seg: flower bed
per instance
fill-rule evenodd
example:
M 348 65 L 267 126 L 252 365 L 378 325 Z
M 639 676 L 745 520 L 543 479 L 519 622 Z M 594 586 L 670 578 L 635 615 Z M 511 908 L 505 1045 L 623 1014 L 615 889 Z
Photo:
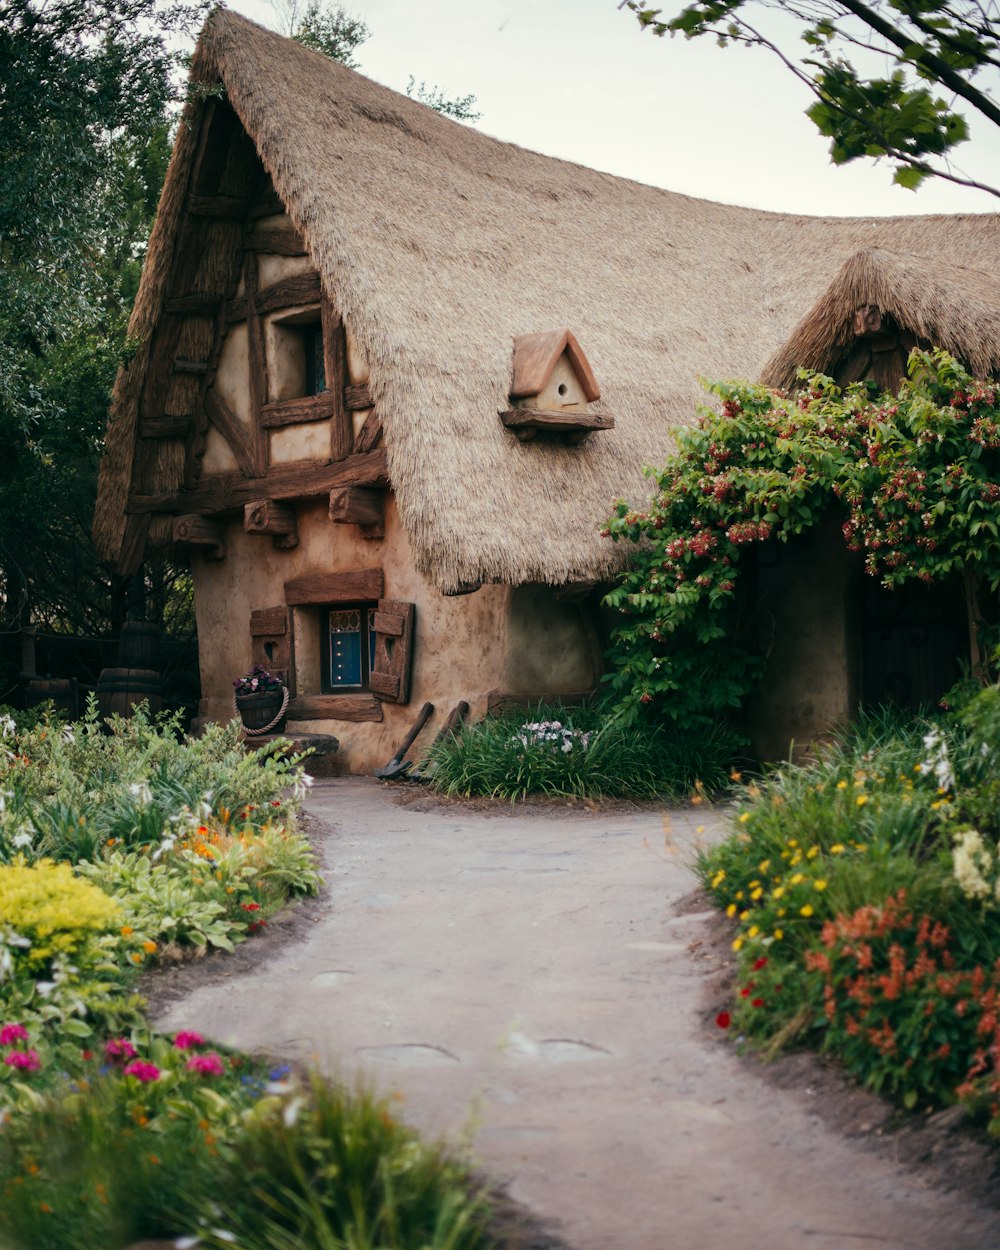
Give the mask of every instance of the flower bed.
M 103 731 L 93 710 L 75 726 L 43 719 L 28 729 L 0 716 L 0 1226 L 4 1250 L 125 1246 L 141 1238 L 185 1237 L 189 1246 L 274 1250 L 284 1247 L 476 1247 L 482 1240 L 482 1206 L 464 1169 L 396 1123 L 387 1104 L 363 1090 L 352 1094 L 209 1046 L 193 1031 L 166 1038 L 151 1031 L 135 986 L 140 971 L 214 947 L 227 950 L 266 927 L 268 917 L 293 895 L 315 893 L 321 883 L 311 850 L 295 828 L 295 814 L 309 781 L 295 758 L 242 749 L 238 724 L 211 727 L 197 741 L 181 742 L 170 721 L 158 727 L 141 715 Z
M 1000 689 L 983 690 L 937 722 L 866 722 L 812 766 L 783 768 L 764 781 L 749 784 L 729 839 L 700 856 L 698 871 L 704 886 L 738 926 L 732 945 L 738 960 L 738 985 L 733 1009 L 720 1013 L 718 1024 L 770 1054 L 793 1040 L 826 1048 L 865 1084 L 913 1107 L 963 1101 L 1000 1133 L 1000 810 L 995 802 L 1000 781 Z

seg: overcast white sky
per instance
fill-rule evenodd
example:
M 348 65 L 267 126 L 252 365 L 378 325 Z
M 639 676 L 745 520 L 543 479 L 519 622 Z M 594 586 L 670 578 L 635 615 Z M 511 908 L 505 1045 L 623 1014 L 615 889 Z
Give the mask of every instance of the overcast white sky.
M 373 34 L 357 53 L 363 73 L 401 92 L 412 75 L 452 97 L 475 93 L 482 114 L 478 128 L 505 141 L 643 182 L 701 197 L 779 211 L 847 215 L 999 211 L 997 198 L 932 180 L 916 193 L 891 186 L 891 169 L 864 161 L 840 169 L 830 164 L 825 141 L 802 113 L 812 97 L 765 50 L 719 49 L 709 40 L 658 39 L 640 30 L 632 14 L 617 9 L 618 0 L 345 0 L 348 11 L 365 19 Z M 955 160 L 984 182 L 1000 181 L 1000 130 L 984 123 Z M 231 7 L 269 27 L 279 26 L 269 0 L 230 0 Z

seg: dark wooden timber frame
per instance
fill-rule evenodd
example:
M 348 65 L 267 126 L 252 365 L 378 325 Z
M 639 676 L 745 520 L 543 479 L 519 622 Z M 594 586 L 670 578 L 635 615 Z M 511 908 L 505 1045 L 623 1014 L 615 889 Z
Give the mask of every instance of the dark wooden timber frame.
M 176 519 L 165 528 L 176 544 L 222 556 L 224 547 L 210 540 L 212 519 L 236 515 L 253 504 L 255 526 L 244 516 L 246 532 L 268 534 L 282 550 L 297 544 L 294 502 L 356 489 L 381 495 L 389 483 L 380 420 L 368 385 L 351 385 L 347 376 L 345 331 L 340 315 L 322 290 L 321 273 L 312 267 L 261 287 L 257 257 L 262 254 L 297 257 L 309 255 L 304 240 L 289 223 L 261 221 L 286 212 L 232 108 L 223 101 L 209 100 L 205 107 L 161 315 L 143 353 L 144 377 L 121 568 L 132 572 L 141 563 L 148 533 L 163 533 L 166 516 Z M 275 312 L 314 308 L 323 328 L 324 364 L 329 389 L 321 395 L 269 403 L 268 376 L 263 318 Z M 235 413 L 214 384 L 226 333 L 238 323 L 246 324 L 250 415 Z M 269 463 L 270 431 L 322 420 L 330 421 L 330 443 L 327 458 L 293 463 Z M 235 458 L 236 470 L 204 475 L 202 465 L 210 429 L 220 433 Z M 356 521 L 367 538 L 382 536 L 380 521 L 368 515 Z M 179 484 L 175 490 L 150 490 L 148 484 L 167 475 Z M 355 438 L 354 412 L 368 412 Z

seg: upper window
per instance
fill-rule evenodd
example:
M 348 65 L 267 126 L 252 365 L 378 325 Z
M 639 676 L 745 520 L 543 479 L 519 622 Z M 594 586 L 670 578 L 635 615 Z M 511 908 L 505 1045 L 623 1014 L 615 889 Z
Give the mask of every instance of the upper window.
M 277 313 L 265 321 L 268 385 L 268 400 L 272 403 L 320 395 L 327 390 L 323 330 L 320 309 L 302 309 L 289 313 Z
M 376 639 L 374 625 L 376 606 L 372 604 L 353 605 L 332 607 L 324 609 L 322 629 L 322 682 L 324 691 L 368 689 L 371 671 L 374 667 Z
M 322 324 L 316 323 L 302 327 L 304 363 L 304 395 L 318 395 L 327 390 Z

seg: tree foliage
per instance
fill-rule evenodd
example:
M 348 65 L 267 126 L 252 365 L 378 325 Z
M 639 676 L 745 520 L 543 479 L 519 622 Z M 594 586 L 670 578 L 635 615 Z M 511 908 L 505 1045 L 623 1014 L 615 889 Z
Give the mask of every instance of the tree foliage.
M 708 388 L 721 400 L 721 413 L 703 407 L 696 426 L 678 433 L 678 450 L 661 470 L 647 470 L 657 488 L 649 506 L 640 511 L 619 500 L 605 534 L 636 545 L 630 568 L 606 601 L 624 615 L 612 638 L 612 686 L 625 713 L 634 718 L 646 704 L 681 723 L 698 724 L 739 705 L 752 688 L 761 668 L 744 614 L 753 609 L 737 591 L 747 551 L 767 542 L 786 542 L 840 510 L 846 544 L 864 555 L 866 571 L 892 588 L 913 579 L 929 583 L 961 576 L 974 623 L 978 625 L 977 586 L 1000 587 L 1000 402 L 996 386 L 977 382 L 946 352 L 913 352 L 909 375 L 897 396 L 878 395 L 871 383 L 858 383 L 842 391 L 828 378 L 813 376 L 805 389 L 791 398 L 751 384 L 715 383 Z
M 888 158 L 897 184 L 914 189 L 931 174 L 1000 196 L 1000 190 L 957 171 L 949 160 L 954 149 L 969 137 L 967 109 L 1000 126 L 1000 107 L 995 101 L 1000 55 L 1000 10 L 994 0 L 797 0 L 697 0 L 672 12 L 648 7 L 639 0 L 623 0 L 642 25 L 657 35 L 714 36 L 720 45 L 739 44 L 768 48 L 816 97 L 807 114 L 830 143 L 832 162 L 840 165 L 863 157 Z M 779 10 L 801 26 L 801 47 L 788 46 L 787 25 L 772 18 Z

